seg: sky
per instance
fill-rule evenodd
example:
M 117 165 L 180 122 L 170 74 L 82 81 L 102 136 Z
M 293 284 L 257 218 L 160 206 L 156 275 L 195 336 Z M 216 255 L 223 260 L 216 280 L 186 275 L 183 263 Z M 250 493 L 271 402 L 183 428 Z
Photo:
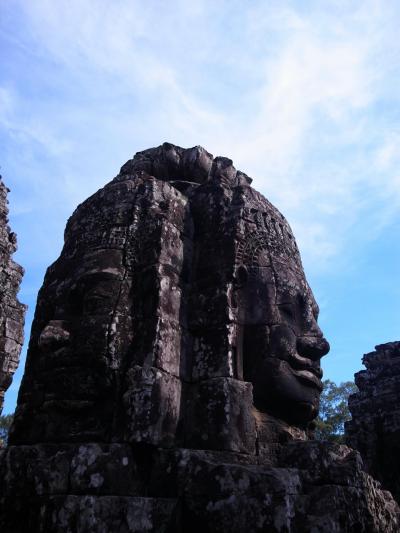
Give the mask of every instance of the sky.
M 353 373 L 362 369 L 361 357 L 377 344 L 400 339 L 400 244 L 400 38 L 400 3 L 396 0 L 326 0 L 322 1 L 226 0 L 146 0 L 0 0 L 0 171 L 10 191 L 10 224 L 18 236 L 19 249 L 14 257 L 26 270 L 19 297 L 28 307 L 25 336 L 27 345 L 37 294 L 47 267 L 61 252 L 65 223 L 77 205 L 113 178 L 134 153 L 167 141 L 185 147 L 201 145 L 214 155 L 231 157 L 236 167 L 254 178 L 253 184 L 284 214 L 294 231 L 301 253 L 305 272 L 320 307 L 320 323 L 332 350 L 322 361 L 325 378 L 338 382 L 353 379 Z M 13 412 L 25 361 L 26 345 L 16 374 L 6 397 L 3 414 Z

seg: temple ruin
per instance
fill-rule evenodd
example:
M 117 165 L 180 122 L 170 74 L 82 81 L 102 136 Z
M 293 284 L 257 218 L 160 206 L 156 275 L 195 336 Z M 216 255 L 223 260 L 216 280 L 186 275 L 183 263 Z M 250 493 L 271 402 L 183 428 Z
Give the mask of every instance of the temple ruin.
M 322 386 L 320 360 L 330 349 L 318 325 L 318 306 L 306 280 L 294 236 L 285 218 L 267 199 L 251 187 L 251 178 L 235 169 L 230 158 L 214 157 L 201 147 L 185 149 L 166 143 L 139 153 L 122 167 L 117 177 L 80 205 L 67 223 L 64 246 L 59 258 L 48 269 L 38 299 L 15 420 L 0 466 L 0 529 L 9 533 L 40 532 L 53 533 L 202 532 L 398 532 L 399 508 L 389 493 L 364 471 L 359 454 L 348 447 L 311 440 Z

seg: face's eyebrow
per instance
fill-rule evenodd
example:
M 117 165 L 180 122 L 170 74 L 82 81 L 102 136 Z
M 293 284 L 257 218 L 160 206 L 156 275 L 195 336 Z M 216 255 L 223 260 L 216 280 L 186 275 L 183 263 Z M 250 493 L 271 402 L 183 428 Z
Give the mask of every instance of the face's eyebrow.
M 92 269 L 85 272 L 77 272 L 78 275 L 74 276 L 74 271 L 71 277 L 64 279 L 61 284 L 59 280 L 55 280 L 51 285 L 56 297 L 62 297 L 66 290 L 68 292 L 79 290 L 79 286 L 84 284 L 93 285 L 102 282 L 111 282 L 116 281 L 122 283 L 124 277 L 122 272 L 115 268 L 109 267 L 108 268 L 98 269 Z
M 78 276 L 75 281 L 77 282 L 88 279 L 93 280 L 97 278 L 100 280 L 123 280 L 123 275 L 121 271 L 117 269 L 112 267 L 107 267 L 109 268 L 104 268 L 100 270 L 98 269 L 93 269 L 85 272 Z

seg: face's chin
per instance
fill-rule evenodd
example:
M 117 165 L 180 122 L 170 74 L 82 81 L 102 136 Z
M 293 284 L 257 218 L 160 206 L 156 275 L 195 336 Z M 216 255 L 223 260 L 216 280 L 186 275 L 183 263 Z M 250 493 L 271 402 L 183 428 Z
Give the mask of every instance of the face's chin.
M 313 372 L 306 370 L 294 370 L 287 361 L 275 358 L 266 358 L 255 368 L 252 378 L 254 399 L 254 403 L 257 409 L 282 418 L 292 423 L 305 426 L 314 419 L 317 415 L 322 384 L 318 377 Z

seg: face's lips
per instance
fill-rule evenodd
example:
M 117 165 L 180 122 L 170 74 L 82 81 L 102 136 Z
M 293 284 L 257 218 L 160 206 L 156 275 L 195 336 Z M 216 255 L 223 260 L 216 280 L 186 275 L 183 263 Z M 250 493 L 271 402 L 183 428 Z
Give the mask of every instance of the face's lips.
M 289 362 L 291 366 L 294 370 L 305 371 L 312 372 L 319 381 L 323 375 L 323 371 L 319 366 L 315 366 L 316 363 L 310 359 L 301 356 L 296 352 L 291 354 Z
M 323 389 L 323 386 L 321 380 L 315 375 L 316 374 L 308 369 L 306 370 L 292 370 L 292 372 L 302 383 L 303 381 L 305 385 L 312 386 L 316 387 L 321 393 Z
M 289 355 L 291 356 L 281 357 L 274 357 L 273 359 L 278 359 L 290 372 L 293 375 L 306 386 L 315 388 L 320 392 L 322 392 L 323 386 L 321 380 L 323 374 L 321 368 L 316 366 L 316 362 L 300 356 L 296 352 Z
M 293 351 L 288 358 L 286 358 L 288 365 L 293 375 L 306 386 L 317 388 L 321 392 L 323 388 L 321 380 L 323 373 L 317 362 L 305 357 L 301 356 L 295 351 Z

